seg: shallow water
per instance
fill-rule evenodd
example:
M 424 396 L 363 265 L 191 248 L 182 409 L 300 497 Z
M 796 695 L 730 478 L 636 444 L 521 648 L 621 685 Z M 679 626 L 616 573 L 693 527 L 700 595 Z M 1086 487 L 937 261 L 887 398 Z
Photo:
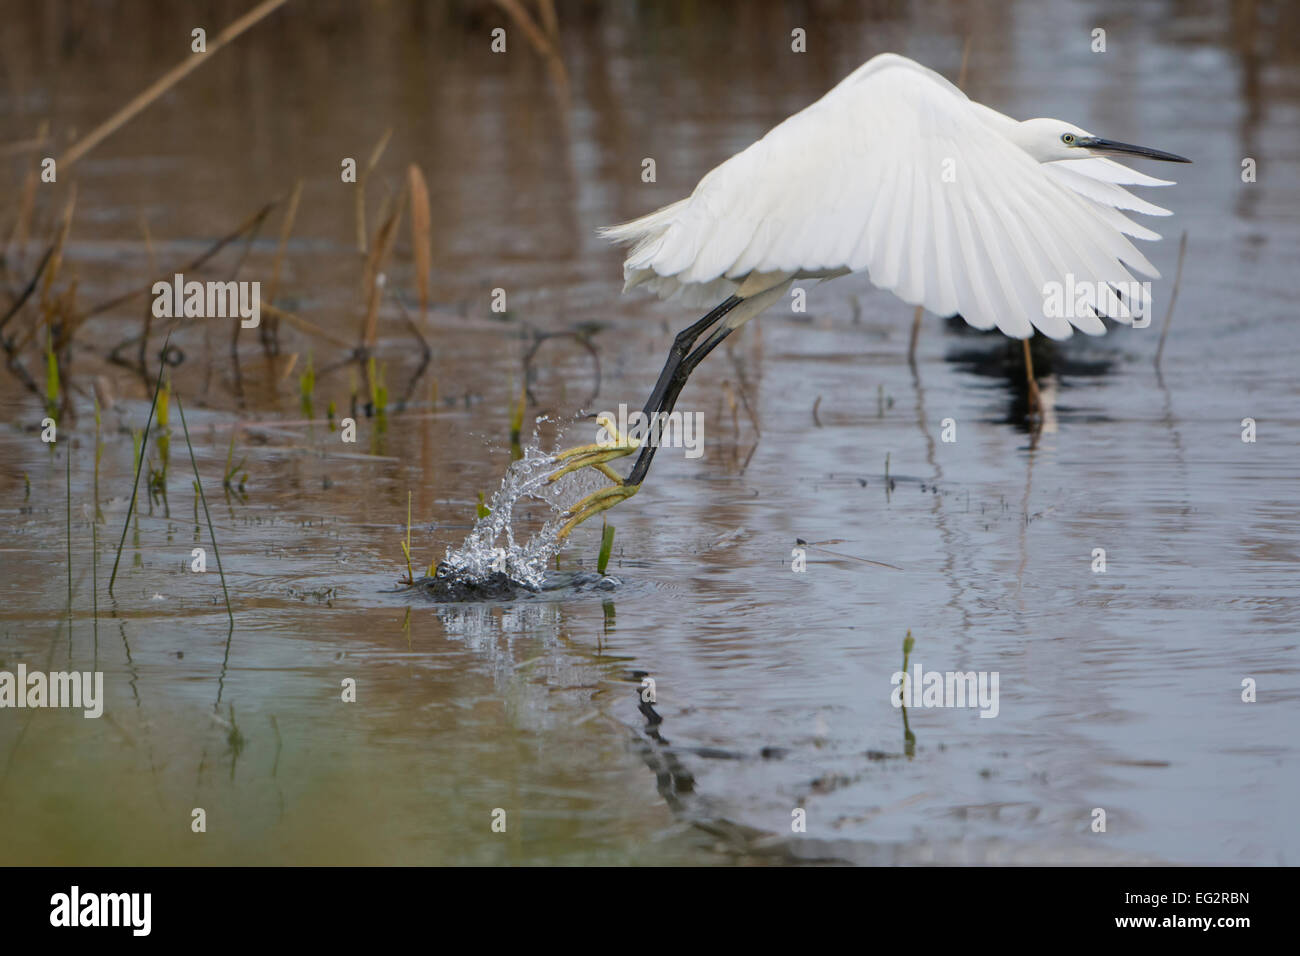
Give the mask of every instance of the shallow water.
M 369 186 L 371 226 L 412 160 L 424 167 L 435 211 L 428 368 L 392 299 L 382 310 L 380 358 L 393 404 L 383 426 L 359 413 L 359 443 L 343 445 L 321 416 L 327 401 L 347 415 L 357 375 L 343 350 L 285 326 L 281 355 L 268 358 L 248 331 L 233 375 L 225 325 L 182 326 L 174 384 L 182 397 L 236 619 L 231 631 L 211 549 L 205 575 L 188 569 L 208 535 L 174 405 L 166 502 L 141 494 L 112 598 L 106 590 L 132 487 L 132 434 L 147 418 L 149 388 L 106 354 L 140 329 L 141 303 L 92 317 L 77 335 L 69 378 L 76 414 L 52 449 L 38 439 L 41 404 L 6 373 L 0 390 L 0 668 L 102 669 L 107 701 L 100 721 L 58 711 L 0 710 L 0 863 L 1086 862 L 1295 863 L 1300 535 L 1294 264 L 1300 252 L 1300 34 L 1285 3 L 1192 9 L 1085 3 L 1006 4 L 1004 20 L 932 3 L 811 19 L 809 54 L 790 56 L 786 8 L 757 5 L 561 10 L 573 101 L 563 124 L 542 67 L 522 43 L 494 58 L 482 38 L 496 21 L 390 5 L 294 4 L 217 56 L 77 166 L 78 209 L 66 255 L 83 307 L 146 284 L 150 262 L 184 262 L 303 176 L 301 208 L 285 260 L 282 303 L 349 342 L 363 316 L 351 192 L 337 181 L 340 156 L 365 156 L 389 125 L 394 137 Z M 676 330 L 696 317 L 619 291 L 619 258 L 592 231 L 682 196 L 703 172 L 877 52 L 893 48 L 955 77 L 970 33 L 969 93 L 1015 116 L 1064 115 L 1092 132 L 1193 156 L 1176 186 L 1143 194 L 1178 214 L 1158 222 L 1156 324 L 1037 350 L 1048 414 L 1041 435 L 1028 432 L 1018 347 L 927 316 L 914 369 L 905 360 L 912 310 L 854 278 L 810 288 L 806 315 L 780 306 L 708 359 L 678 405 L 704 414 L 704 457 L 663 449 L 642 492 L 608 514 L 617 531 L 607 580 L 594 574 L 600 522 L 577 530 L 547 589 L 443 604 L 401 585 L 408 492 L 416 577 L 462 544 L 513 458 L 508 425 L 532 346 L 523 449 L 595 440 L 587 413 L 641 405 Z M 189 23 L 127 5 L 98 23 L 20 15 L 6 27 L 2 141 L 25 139 L 47 117 L 57 138 L 89 129 L 174 62 Z M 888 699 L 909 630 L 924 669 L 999 672 L 999 710 L 894 708 Z M 1151 367 L 1183 228 L 1191 238 L 1161 375 Z M 266 278 L 280 225 L 273 212 L 238 274 Z M 93 384 L 107 407 L 94 539 Z M 404 226 L 388 277 L 417 313 Z M 21 288 L 41 251 L 34 241 L 6 257 L 8 288 Z M 300 410 L 297 381 L 310 352 L 317 375 L 314 423 Z M 247 475 L 242 495 L 221 488 L 231 434 Z M 723 27 L 762 60 L 720 59 L 714 41 Z M 536 533 L 552 512 L 537 501 L 511 521 L 516 535 Z M 1086 45 L 1095 24 L 1110 32 L 1104 67 Z M 38 196 L 38 221 L 52 222 L 67 196 Z M 30 156 L 0 156 L 15 191 Z M 206 277 L 226 277 L 241 257 L 233 246 Z M 1259 159 L 1259 182 L 1240 182 L 1241 157 Z M 796 540 L 806 541 L 807 572 L 790 571 Z M 508 291 L 508 315 L 488 310 L 493 288 Z M 657 158 L 657 183 L 640 182 L 643 157 Z M 207 810 L 207 834 L 189 830 L 194 807 Z M 791 834 L 793 809 L 807 810 L 807 834 Z M 1241 702 L 1242 679 L 1257 681 L 1258 702 Z M 1106 833 L 1089 830 L 1096 807 L 1107 810 Z M 1240 440 L 1245 417 L 1257 420 L 1257 442 Z

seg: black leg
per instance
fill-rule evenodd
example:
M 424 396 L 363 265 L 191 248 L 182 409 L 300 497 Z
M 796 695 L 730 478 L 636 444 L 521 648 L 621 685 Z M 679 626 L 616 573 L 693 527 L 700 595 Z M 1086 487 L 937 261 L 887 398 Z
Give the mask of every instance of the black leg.
M 697 366 L 733 329 L 724 325 L 714 330 L 705 342 L 683 358 L 676 357 L 677 343 L 674 344 L 674 351 L 644 411 L 650 423 L 654 423 L 658 414 L 667 415 L 673 411 L 677 398 L 690 375 Z M 647 425 L 647 442 L 643 447 L 632 470 L 622 484 L 629 486 L 639 485 L 647 472 L 658 446 L 648 440 L 652 437 L 660 434 L 660 430 Z M 741 301 L 734 296 L 722 305 L 730 304 L 728 310 Z M 698 324 L 685 331 L 696 330 Z
M 701 334 L 714 325 L 743 300 L 735 296 L 730 296 L 701 319 L 678 334 L 675 339 L 666 363 L 652 392 L 644 408 L 644 412 L 647 416 L 659 408 L 670 383 L 695 342 Z

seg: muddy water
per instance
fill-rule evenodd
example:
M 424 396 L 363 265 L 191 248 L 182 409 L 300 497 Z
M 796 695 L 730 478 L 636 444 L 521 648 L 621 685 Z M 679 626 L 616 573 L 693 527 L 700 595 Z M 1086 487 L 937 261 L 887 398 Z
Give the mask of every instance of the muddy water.
M 0 858 L 5 862 L 932 862 L 1125 861 L 1295 863 L 1300 529 L 1293 267 L 1300 250 L 1300 61 L 1283 3 L 1174 16 L 1163 5 L 1018 3 L 983 18 L 938 3 L 791 24 L 782 7 L 702 5 L 643 12 L 561 8 L 571 101 L 563 110 L 521 37 L 504 57 L 486 52 L 493 16 L 385 4 L 293 4 L 222 52 L 76 167 L 77 209 L 63 268 L 84 308 L 148 284 L 153 259 L 165 273 L 304 180 L 277 301 L 338 339 L 355 341 L 363 316 L 352 187 L 338 182 L 342 157 L 365 158 L 388 127 L 394 135 L 367 188 L 370 228 L 414 161 L 429 180 L 434 226 L 428 366 L 394 296 L 381 309 L 379 356 L 391 403 L 383 424 L 359 410 L 358 443 L 345 446 L 323 413 L 348 414 L 361 379 L 343 347 L 284 325 L 276 357 L 243 332 L 236 375 L 227 322 L 190 322 L 173 333 L 184 359 L 170 374 L 184 406 L 235 615 L 230 629 L 211 547 L 206 574 L 190 571 L 191 549 L 210 544 L 174 402 L 165 499 L 141 493 L 113 591 L 106 590 L 132 489 L 132 431 L 145 427 L 151 384 L 108 357 L 140 330 L 143 300 L 93 316 L 78 332 L 64 377 L 73 399 L 53 448 L 40 442 L 41 401 L 0 375 L 0 669 L 103 670 L 106 701 L 101 720 L 50 710 L 0 710 Z M 857 279 L 811 288 L 806 314 L 780 307 L 709 358 L 678 406 L 704 415 L 704 457 L 663 450 L 641 494 L 617 510 L 611 587 L 568 587 L 507 601 L 441 605 L 399 588 L 409 493 L 416 573 L 462 542 L 511 461 L 509 416 L 530 359 L 524 444 L 593 440 L 595 427 L 575 415 L 641 404 L 676 329 L 695 317 L 619 293 L 618 258 L 591 231 L 679 197 L 709 168 L 880 50 L 904 51 L 955 78 L 969 33 L 968 91 L 1015 116 L 1062 115 L 1097 133 L 1194 157 L 1154 199 L 1178 211 L 1151 257 L 1172 278 L 1180 229 L 1191 237 L 1162 376 L 1151 368 L 1170 282 L 1156 284 L 1157 324 L 1036 352 L 1049 411 L 1041 435 L 1026 431 L 1018 354 L 1002 341 L 927 318 L 914 370 L 905 361 L 911 311 Z M 6 143 L 29 138 L 45 119 L 60 147 L 87 131 L 184 54 L 192 23 L 125 3 L 96 23 L 31 12 L 6 23 L 0 121 Z M 913 667 L 999 673 L 998 714 L 889 704 L 909 630 Z M 280 224 L 276 210 L 251 245 L 232 244 L 201 278 L 269 278 Z M 600 537 L 595 521 L 557 559 L 561 571 L 591 571 Z M 404 227 L 387 274 L 416 314 L 410 243 Z M 46 240 L 9 247 L 6 288 L 22 289 Z M 48 235 L 73 176 L 37 195 L 35 234 Z M 105 398 L 96 521 L 92 393 Z M 3 156 L 12 198 L 34 159 L 27 151 Z M 298 379 L 310 356 L 317 378 L 312 417 L 300 408 Z M 792 25 L 809 29 L 809 54 L 786 53 Z M 1086 48 L 1095 25 L 1109 29 L 1106 59 Z M 806 572 L 791 572 L 796 538 L 808 542 Z M 523 509 L 518 530 L 537 530 L 547 511 Z M 1258 159 L 1258 183 L 1240 182 L 1242 157 Z M 746 57 L 718 56 L 721 29 Z M 221 487 L 233 434 L 236 481 Z M 642 158 L 656 158 L 657 182 L 641 182 Z M 508 295 L 506 316 L 489 311 L 495 288 Z M 790 833 L 795 808 L 807 811 L 807 834 Z M 206 810 L 207 833 L 191 832 L 193 808 Z M 222 24 L 243 8 L 217 4 Z

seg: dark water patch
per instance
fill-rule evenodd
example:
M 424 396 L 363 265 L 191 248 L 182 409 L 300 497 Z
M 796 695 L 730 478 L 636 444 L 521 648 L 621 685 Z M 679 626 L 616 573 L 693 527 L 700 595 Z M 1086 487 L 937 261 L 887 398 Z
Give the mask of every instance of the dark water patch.
M 588 592 L 612 592 L 622 583 L 617 577 L 586 570 L 546 572 L 539 588 L 516 580 L 503 572 L 496 571 L 484 576 L 469 575 L 442 563 L 437 568 L 434 575 L 422 577 L 400 591 L 404 593 L 414 593 L 437 603 L 483 603 L 506 602 L 539 598 L 555 599 Z

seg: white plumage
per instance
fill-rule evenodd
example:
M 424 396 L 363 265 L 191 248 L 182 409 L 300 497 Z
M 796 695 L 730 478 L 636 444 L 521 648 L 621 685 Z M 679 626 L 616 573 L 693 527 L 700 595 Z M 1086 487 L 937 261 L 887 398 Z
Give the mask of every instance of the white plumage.
M 944 77 L 904 57 L 886 53 L 873 58 L 822 97 L 704 176 L 691 196 L 632 222 L 600 230 L 610 240 L 633 244 L 624 264 L 625 291 L 639 286 L 690 305 L 713 305 L 733 294 L 748 300 L 730 314 L 726 324 L 736 327 L 777 301 L 794 281 L 866 272 L 875 285 L 943 317 L 959 312 L 972 326 L 1026 339 L 1036 329 L 1054 338 L 1068 338 L 1074 327 L 1093 335 L 1105 327 L 1091 308 L 1069 317 L 1048 316 L 1043 295 L 1048 282 L 1100 282 L 1099 312 L 1131 324 L 1132 312 L 1111 287 L 1132 288 L 1136 275 L 1158 278 L 1157 270 L 1130 240 L 1160 237 L 1125 214 L 1170 215 L 1123 187 L 1170 185 L 1102 157 L 1122 147 L 1055 119 L 1020 122 L 972 101 Z M 1157 151 L 1125 146 L 1125 152 L 1186 161 Z

